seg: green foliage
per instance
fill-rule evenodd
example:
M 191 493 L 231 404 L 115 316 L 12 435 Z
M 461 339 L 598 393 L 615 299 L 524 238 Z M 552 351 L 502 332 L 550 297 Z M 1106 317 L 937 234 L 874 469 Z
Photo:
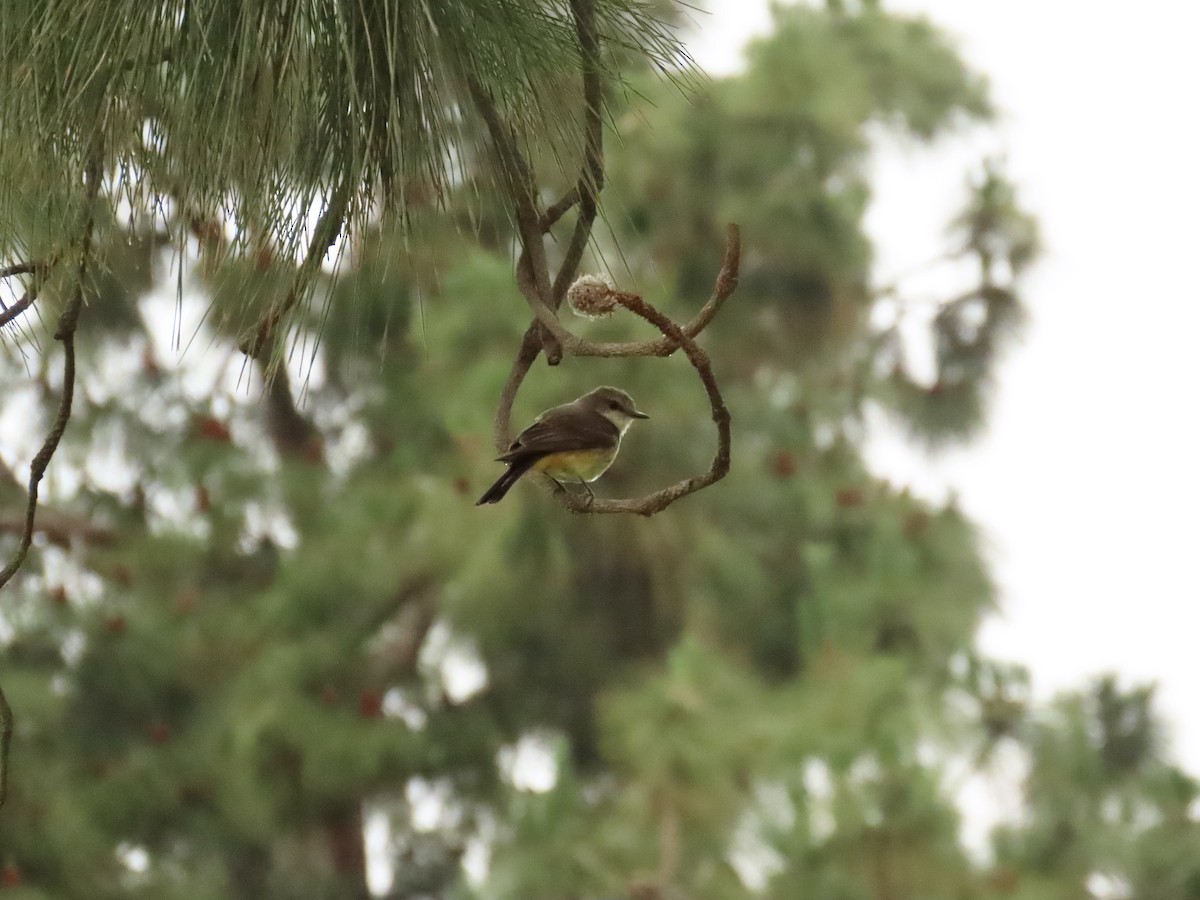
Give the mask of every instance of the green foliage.
M 232 6 L 224 3 L 32 3 L 9 0 L 0 12 L 0 53 L 6 61 L 0 99 L 8 149 L 40 147 L 37 173 L 63 173 L 53 187 L 68 188 L 81 159 L 97 145 L 136 180 L 125 188 L 156 191 L 205 211 L 232 202 L 243 221 L 281 236 L 296 229 L 296 204 L 303 210 L 320 189 L 345 181 L 367 201 L 378 186 L 387 203 L 408 205 L 416 192 L 446 187 L 448 151 L 462 135 L 461 108 L 468 80 L 479 80 L 543 139 L 561 139 L 570 128 L 569 109 L 556 94 L 564 73 L 574 70 L 578 48 L 566 3 L 454 3 L 429 5 L 271 2 Z M 675 65 L 681 52 L 650 5 L 639 2 L 597 3 L 597 28 L 614 49 L 636 49 L 661 66 Z M 6 166 L 0 183 L 5 200 L 25 195 L 56 203 L 64 192 L 21 178 Z

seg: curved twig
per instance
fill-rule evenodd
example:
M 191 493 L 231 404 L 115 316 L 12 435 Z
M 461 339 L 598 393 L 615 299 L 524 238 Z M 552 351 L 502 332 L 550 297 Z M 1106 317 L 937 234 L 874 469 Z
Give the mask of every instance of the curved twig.
M 523 251 L 517 267 L 517 283 L 536 317 L 536 322 L 552 336 L 563 353 L 573 356 L 606 358 L 631 357 L 670 356 L 680 347 L 680 343 L 666 336 L 655 340 L 622 342 L 592 342 L 576 336 L 562 324 L 557 315 L 542 299 L 533 254 Z M 732 223 L 727 226 L 726 246 L 723 264 L 710 298 L 683 330 L 691 337 L 698 335 L 714 317 L 737 286 L 741 252 L 739 227 Z M 538 249 L 542 250 L 541 237 L 539 233 L 535 238 Z
M 717 276 L 713 291 L 706 303 L 681 330 L 689 339 L 698 336 L 716 315 L 738 284 L 741 252 L 739 227 L 732 223 L 727 226 L 726 245 L 721 268 Z M 541 343 L 535 338 L 541 322 L 536 319 L 526 331 L 499 400 L 494 427 L 497 449 L 503 453 L 508 447 L 511 429 L 510 420 L 512 407 L 521 382 L 534 362 Z M 578 355 L 610 358 L 621 357 L 666 357 L 672 355 L 682 344 L 665 332 L 659 339 L 636 342 L 611 342 L 595 343 L 582 341 L 575 349 Z M 523 269 L 518 266 L 518 281 Z
M 540 226 L 543 233 L 548 233 L 553 226 L 579 201 L 578 185 L 575 185 L 564 194 L 562 198 L 546 210 L 541 219 Z
M 623 306 L 657 326 L 667 338 L 681 346 L 705 387 L 718 433 L 718 446 L 709 470 L 702 475 L 686 479 L 641 498 L 626 500 L 597 500 L 589 503 L 571 494 L 568 506 L 574 511 L 604 513 L 633 513 L 648 516 L 660 511 L 682 497 L 708 486 L 725 477 L 730 467 L 731 416 L 724 404 L 708 354 L 702 349 L 675 323 L 636 294 L 620 294 L 617 299 Z
M 98 195 L 102 175 L 99 154 L 93 153 L 86 166 L 86 203 L 75 289 L 59 319 L 53 338 L 62 342 L 64 351 L 63 386 L 57 415 L 41 447 L 31 462 L 25 523 L 17 553 L 0 573 L 0 588 L 8 582 L 24 562 L 32 543 L 38 496 L 38 487 L 64 433 L 71 414 L 75 381 L 75 334 L 84 299 L 84 288 L 95 221 L 95 202 Z
M 727 227 L 725 248 L 722 265 L 717 277 L 713 292 L 703 306 L 687 324 L 679 329 L 689 338 L 697 337 L 719 312 L 724 303 L 737 287 L 739 277 L 741 250 L 739 226 L 730 222 Z M 669 357 L 681 347 L 681 342 L 665 333 L 663 337 L 651 340 L 624 342 L 592 342 L 577 338 L 563 345 L 572 355 L 603 358 L 626 357 Z
M 498 453 L 504 453 L 511 443 L 511 414 L 516 395 L 523 381 L 541 349 L 539 335 L 538 322 L 533 322 L 526 331 L 499 399 L 494 424 L 494 436 Z
M 571 356 L 605 358 L 630 357 L 668 357 L 680 348 L 681 342 L 667 336 L 652 340 L 621 342 L 594 342 L 578 337 L 563 326 L 557 316 L 544 305 L 531 300 L 530 304 L 538 323 L 552 334 L 566 354 Z M 740 263 L 740 233 L 737 224 L 727 226 L 727 237 L 724 261 L 713 292 L 709 299 L 688 324 L 681 329 L 688 337 L 695 337 L 708 325 L 737 286 Z M 518 270 L 518 285 L 522 280 Z M 528 299 L 530 292 L 522 291 Z
M 564 508 L 577 513 L 631 513 L 648 516 L 661 511 L 682 497 L 702 489 L 724 478 L 730 467 L 731 417 L 725 405 L 707 353 L 696 344 L 691 334 L 636 294 L 615 291 L 613 295 L 618 303 L 653 324 L 663 333 L 664 346 L 683 349 L 705 388 L 718 434 L 718 445 L 709 469 L 702 475 L 685 479 L 641 498 L 613 500 L 580 497 L 554 485 L 554 493 Z M 512 405 L 523 381 L 539 351 L 535 322 L 527 331 L 502 392 L 495 425 L 496 446 L 502 451 L 508 446 Z M 725 258 L 713 295 L 706 307 L 712 310 L 705 316 L 698 314 L 689 327 L 701 320 L 697 332 L 709 321 L 737 283 L 740 258 L 737 226 L 731 224 Z

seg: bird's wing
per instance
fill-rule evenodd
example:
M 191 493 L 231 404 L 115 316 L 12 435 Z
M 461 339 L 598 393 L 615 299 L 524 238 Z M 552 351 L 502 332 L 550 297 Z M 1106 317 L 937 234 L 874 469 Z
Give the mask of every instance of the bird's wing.
M 507 452 L 498 459 L 505 462 L 512 462 L 532 456 L 537 457 L 558 452 L 611 447 L 620 437 L 620 430 L 607 419 L 595 413 L 582 410 L 572 404 L 567 404 L 547 411 L 517 436 Z

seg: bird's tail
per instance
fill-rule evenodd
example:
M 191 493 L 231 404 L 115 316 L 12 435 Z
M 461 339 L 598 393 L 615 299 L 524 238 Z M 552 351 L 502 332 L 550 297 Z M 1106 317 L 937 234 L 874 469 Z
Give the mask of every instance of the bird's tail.
M 509 467 L 489 489 L 481 497 L 475 505 L 491 504 L 499 502 L 522 475 L 526 473 L 536 460 L 536 458 L 527 458 L 511 462 Z

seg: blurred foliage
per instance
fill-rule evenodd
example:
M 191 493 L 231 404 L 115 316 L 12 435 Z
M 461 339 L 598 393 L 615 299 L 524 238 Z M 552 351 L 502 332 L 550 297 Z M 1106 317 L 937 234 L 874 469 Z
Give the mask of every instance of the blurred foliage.
M 875 286 L 863 216 L 871 197 L 866 165 L 873 139 L 931 140 L 990 113 L 985 86 L 933 25 L 861 3 L 776 8 L 774 32 L 751 46 L 745 74 L 704 84 L 690 98 L 632 65 L 612 107 L 605 237 L 589 262 L 683 319 L 711 290 L 725 221 L 744 227 L 743 285 L 705 335 L 735 421 L 730 478 L 649 520 L 567 516 L 532 483 L 485 510 L 472 503 L 498 471 L 490 436 L 493 407 L 529 314 L 513 283 L 509 224 L 468 153 L 461 180 L 445 185 L 448 218 L 415 207 L 405 229 L 389 220 L 358 230 L 279 350 L 289 377 L 270 379 L 235 351 L 239 303 L 286 294 L 294 274 L 288 258 L 225 239 L 219 209 L 153 211 L 132 201 L 98 223 L 102 263 L 80 327 L 81 393 L 40 514 L 106 529 L 107 542 L 44 539 L 2 604 L 0 680 L 18 716 L 11 798 L 0 815 L 0 890 L 22 898 L 321 898 L 366 896 L 369 854 L 390 898 L 960 900 L 1090 897 L 1098 876 L 1145 900 L 1200 899 L 1197 782 L 1168 764 L 1150 689 L 1104 680 L 1043 708 L 1032 706 L 1027 672 L 977 653 L 974 632 L 996 599 L 975 528 L 952 504 L 933 504 L 886 483 L 862 459 L 868 410 L 886 408 L 927 444 L 969 437 L 982 423 L 995 360 L 1022 321 L 1020 280 L 1037 253 L 1037 230 L 996 163 L 982 166 L 948 235 L 947 257 L 972 261 L 977 280 L 941 302 L 926 334 L 937 377 L 925 383 L 909 373 L 912 347 L 879 308 L 904 304 L 901 289 Z M 684 359 L 577 361 L 535 369 L 517 402 L 516 422 L 602 382 L 624 386 L 654 418 L 631 433 L 599 492 L 628 497 L 703 468 L 714 445 L 705 402 Z M 5 420 L 42 428 L 56 399 L 57 357 L 46 331 L 65 286 L 54 283 L 0 343 Z M 955 793 L 963 767 L 1011 785 L 1013 755 L 1028 764 L 1021 818 L 998 829 L 989 861 L 962 847 Z M 593 337 L 643 336 L 644 325 L 620 318 L 585 326 Z M 19 508 L 20 487 L 0 478 L 0 518 Z M 35 438 L 14 435 L 3 462 L 13 466 Z M 18 244 L 38 247 L 37 225 L 20 221 Z M 561 179 L 544 165 L 548 197 Z

